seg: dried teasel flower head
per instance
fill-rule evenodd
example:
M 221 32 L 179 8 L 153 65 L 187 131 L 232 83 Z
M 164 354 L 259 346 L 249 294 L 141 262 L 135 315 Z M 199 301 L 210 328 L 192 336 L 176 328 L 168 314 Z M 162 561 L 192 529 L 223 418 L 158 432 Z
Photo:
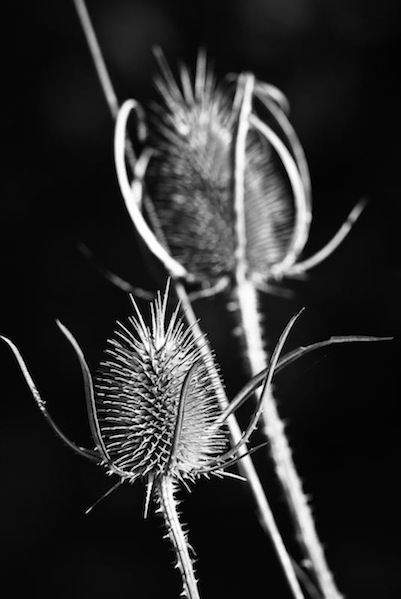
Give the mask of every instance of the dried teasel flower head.
M 217 474 L 237 477 L 225 469 L 259 448 L 245 449 L 247 444 L 260 419 L 274 374 L 312 350 L 347 341 L 370 341 L 378 339 L 369 337 L 338 337 L 297 349 L 280 359 L 282 348 L 297 317 L 293 317 L 282 334 L 270 358 L 268 368 L 252 379 L 228 405 L 220 395 L 221 385 L 216 385 L 216 370 L 209 359 L 200 354 L 201 345 L 193 340 L 193 330 L 185 329 L 175 310 L 168 323 L 166 319 L 167 292 L 162 300 L 160 293 L 151 308 L 151 324 L 147 327 L 134 302 L 135 317 L 130 318 L 127 325 L 120 324 L 111 339 L 94 386 L 89 368 L 78 344 L 69 331 L 59 323 L 60 327 L 75 350 L 79 359 L 84 379 L 89 421 L 96 450 L 80 447 L 68 438 L 53 421 L 18 349 L 11 340 L 0 335 L 0 339 L 10 347 L 16 358 L 38 408 L 58 437 L 77 453 L 106 468 L 109 474 L 116 474 L 119 480 L 103 497 L 107 496 L 124 481 L 133 482 L 139 478 L 146 483 L 145 517 L 147 515 L 153 490 L 158 510 L 162 513 L 167 531 L 176 552 L 178 566 L 182 574 L 183 594 L 191 599 L 200 599 L 186 534 L 181 526 L 174 494 L 178 482 L 193 481 L 201 475 Z M 246 428 L 227 450 L 226 422 L 255 392 L 262 385 L 260 397 Z
M 95 402 L 101 452 L 110 471 L 132 482 L 139 477 L 144 479 L 168 476 L 181 480 L 188 479 L 193 480 L 201 474 L 207 472 L 210 461 L 222 453 L 228 439 L 225 429 L 215 428 L 214 424 L 221 412 L 220 406 L 221 402 L 213 380 L 216 375 L 201 356 L 199 346 L 195 341 L 191 328 L 186 328 L 178 317 L 178 307 L 167 324 L 166 319 L 167 292 L 162 300 L 160 293 L 151 307 L 151 326 L 146 325 L 134 302 L 135 317 L 130 317 L 127 325 L 119 324 L 106 349 L 106 358 L 101 364 L 95 382 Z
M 203 338 L 197 340 L 191 327 L 186 328 L 178 316 L 178 306 L 168 321 L 166 317 L 168 290 L 163 297 L 159 293 L 151 307 L 150 327 L 146 324 L 133 300 L 134 314 L 125 325 L 120 323 L 108 343 L 105 358 L 101 364 L 94 385 L 90 371 L 80 347 L 69 331 L 59 323 L 60 327 L 74 348 L 79 359 L 84 379 L 89 419 L 95 450 L 79 447 L 64 435 L 48 414 L 46 404 L 41 397 L 16 346 L 8 339 L 0 336 L 9 346 L 15 355 L 39 409 L 58 436 L 76 452 L 106 468 L 109 474 L 116 474 L 120 480 L 104 496 L 110 493 L 124 481 L 133 482 L 140 478 L 146 485 L 145 518 L 153 497 L 163 518 L 167 533 L 176 552 L 177 564 L 182 576 L 183 595 L 191 599 L 200 599 L 186 532 L 182 529 L 175 496 L 177 482 L 192 482 L 202 475 L 216 474 L 238 477 L 224 470 L 239 459 L 238 451 L 247 442 L 255 427 L 259 412 L 252 420 L 247 430 L 232 448 L 228 448 L 228 431 L 226 422 L 231 413 L 224 413 L 225 396 L 211 355 L 202 356 Z
M 308 239 L 312 215 L 310 178 L 304 152 L 287 116 L 288 104 L 283 94 L 274 86 L 258 81 L 252 74 L 246 73 L 228 78 L 219 84 L 207 64 L 205 52 L 199 52 L 194 76 L 187 68 L 181 68 L 179 82 L 175 79 L 161 52 L 156 51 L 161 71 L 155 82 L 161 98 L 154 108 L 147 145 L 137 164 L 133 182 L 128 180 L 124 163 L 126 121 L 131 110 L 136 109 L 141 139 L 145 139 L 144 113 L 136 102 L 128 101 L 122 106 L 116 128 L 116 165 L 122 192 L 134 223 L 152 251 L 161 258 L 171 273 L 199 283 L 205 287 L 213 287 L 240 271 L 263 290 L 269 282 L 285 276 L 298 276 L 322 260 L 338 246 L 362 210 L 362 202 L 357 205 L 337 234 L 320 252 L 302 262 L 298 260 Z M 143 202 L 155 236 L 149 234 L 137 208 Z

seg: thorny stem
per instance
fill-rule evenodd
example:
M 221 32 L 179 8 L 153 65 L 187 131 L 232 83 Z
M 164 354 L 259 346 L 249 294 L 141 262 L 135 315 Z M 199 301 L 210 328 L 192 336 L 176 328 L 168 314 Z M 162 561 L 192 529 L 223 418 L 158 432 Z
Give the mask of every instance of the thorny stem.
M 256 290 L 252 282 L 247 278 L 245 269 L 246 237 L 244 205 L 244 187 L 246 142 L 249 118 L 251 111 L 251 100 L 254 83 L 253 79 L 249 76 L 245 78 L 243 86 L 243 96 L 235 142 L 234 165 L 234 205 L 236 213 L 236 224 L 237 248 L 235 264 L 235 298 L 241 318 L 241 325 L 243 337 L 246 344 L 244 354 L 248 359 L 252 374 L 256 374 L 266 366 L 266 357 L 261 336 L 259 332 L 260 328 L 259 321 Z M 274 402 L 271 390 L 268 388 L 264 402 L 265 407 Z M 275 440 L 269 436 L 273 445 Z M 276 413 L 276 421 L 279 414 Z M 280 434 L 284 434 L 283 428 Z
M 323 549 L 317 534 L 313 518 L 294 463 L 290 447 L 285 434 L 285 426 L 279 415 L 275 399 L 271 389 L 265 396 L 263 413 L 261 418 L 264 432 L 269 441 L 272 459 L 275 465 L 277 475 L 284 491 L 284 495 L 291 512 L 298 539 L 303 551 L 309 571 L 313 572 L 323 597 L 327 599 L 341 599 L 342 596 L 337 589 L 325 558 Z M 256 375 L 266 367 L 266 355 L 264 351 L 258 319 L 257 291 L 249 280 L 244 280 L 243 285 L 238 285 L 236 296 L 240 316 L 242 320 L 243 340 L 246 345 L 244 353 L 248 358 L 252 376 Z
M 183 584 L 183 593 L 189 599 L 200 599 L 199 593 L 192 560 L 189 553 L 190 550 L 186 536 L 182 528 L 177 509 L 177 502 L 174 493 L 175 482 L 170 476 L 164 476 L 155 482 L 155 488 L 158 498 L 160 507 L 160 511 L 164 519 L 166 528 L 177 557 L 177 566 L 181 572 Z
M 309 567 L 314 574 L 324 599 L 341 599 L 325 559 L 323 550 L 316 531 L 312 515 L 303 492 L 301 482 L 297 473 L 285 432 L 285 427 L 280 418 L 271 386 L 268 387 L 263 400 L 263 410 L 261 418 L 264 432 L 269 442 L 274 465 L 293 519 L 298 539 Z M 237 228 L 238 244 L 242 251 L 236 255 L 235 282 L 235 294 L 234 303 L 237 303 L 246 358 L 250 367 L 251 375 L 254 376 L 266 367 L 267 356 L 264 348 L 259 318 L 257 291 L 253 283 L 247 275 L 244 257 L 247 241 L 243 222 Z M 297 202 L 302 209 L 299 213 L 305 221 L 302 229 L 306 232 L 307 200 L 297 166 L 283 148 L 282 143 L 270 129 L 251 114 L 246 90 L 253 84 L 249 78 L 245 84 L 236 140 L 234 159 L 234 191 L 235 205 L 243 206 L 245 168 L 246 134 L 249 123 L 262 130 L 284 161 L 288 162 L 287 172 L 291 174 L 294 196 L 298 198 Z M 304 239 L 296 238 L 293 241 L 292 255 L 296 255 L 297 249 L 304 243 Z M 241 211 L 237 210 L 237 217 L 245 218 Z
M 252 461 L 248 455 L 238 462 L 242 473 L 246 478 L 257 505 L 259 520 L 262 527 L 270 537 L 292 592 L 294 599 L 305 599 L 296 576 L 293 563 L 286 549 L 259 478 L 257 474 Z M 110 83 L 110 78 L 104 79 L 102 75 L 104 68 L 104 62 L 98 44 L 94 45 L 90 40 L 96 37 L 83 0 L 74 0 L 74 1 L 83 30 L 88 42 L 95 65 L 112 117 L 116 117 L 115 105 L 113 98 L 116 98 L 115 93 L 111 97 L 103 83 Z M 175 290 L 182 304 L 184 315 L 194 334 L 195 339 L 200 339 L 200 329 L 186 290 L 183 284 L 176 278 L 172 276 Z M 233 414 L 228 420 L 228 424 L 233 444 L 237 443 L 242 435 L 241 430 Z M 199 349 L 204 357 L 210 355 L 210 348 L 203 343 L 199 343 Z M 223 408 L 229 404 L 224 389 L 220 396 L 225 397 Z M 242 446 L 238 454 L 246 453 L 246 447 Z M 221 385 L 220 377 L 214 377 L 216 384 Z M 94 51 L 95 48 L 99 49 L 99 53 Z M 135 165 L 131 165 L 134 173 Z
M 270 446 L 278 477 L 283 487 L 287 502 L 292 512 L 293 520 L 297 533 L 297 538 L 307 559 L 306 564 L 308 570 L 313 572 L 323 597 L 327 599 L 340 599 L 342 596 L 337 589 L 333 577 L 327 564 L 322 546 L 317 533 L 311 512 L 292 458 L 291 450 L 285 434 L 285 426 L 279 415 L 273 395 L 271 394 L 265 398 L 262 419 L 265 433 L 271 442 Z

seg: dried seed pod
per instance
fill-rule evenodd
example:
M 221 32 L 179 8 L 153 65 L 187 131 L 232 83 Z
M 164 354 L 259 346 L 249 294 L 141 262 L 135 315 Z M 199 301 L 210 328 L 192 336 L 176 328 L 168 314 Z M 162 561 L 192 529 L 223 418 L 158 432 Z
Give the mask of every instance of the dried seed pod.
M 247 79 L 252 79 L 252 96 L 263 93 L 261 87 L 250 75 L 239 76 L 236 88 L 233 83 L 217 84 L 211 71 L 207 68 L 205 54 L 200 51 L 193 83 L 186 68 L 181 69 L 181 90 L 162 56 L 158 52 L 161 73 L 155 81 L 162 99 L 155 111 L 155 117 L 150 120 L 150 142 L 153 152 L 146 174 L 147 192 L 156 209 L 165 240 L 174 258 L 184 266 L 198 281 L 212 285 L 220 278 L 233 273 L 236 267 L 238 240 L 238 211 L 236 203 L 238 169 L 243 169 L 244 193 L 242 216 L 245 241 L 242 259 L 249 275 L 268 279 L 273 265 L 283 262 L 291 248 L 299 211 L 305 210 L 306 198 L 299 168 L 289 149 L 278 138 L 272 128 L 268 138 L 265 131 L 254 125 L 249 126 L 245 138 L 241 164 L 237 163 L 235 152 L 241 121 L 248 120 L 251 113 L 245 116 L 241 112 Z M 271 111 L 261 105 L 260 110 L 277 128 L 277 122 Z
M 198 282 L 204 289 L 221 288 L 221 280 L 238 276 L 238 270 L 261 290 L 271 290 L 268 284 L 287 276 L 298 276 L 327 257 L 341 242 L 362 210 L 365 202 L 358 203 L 333 239 L 315 255 L 304 261 L 298 261 L 308 239 L 312 215 L 310 178 L 304 152 L 287 116 L 288 105 L 282 93 L 274 86 L 257 81 L 252 74 L 243 74 L 219 84 L 207 66 L 205 53 L 199 52 L 195 74 L 192 78 L 189 70 L 183 67 L 180 74 L 180 83 L 176 81 L 161 52 L 156 51 L 161 70 L 155 81 L 161 99 L 153 108 L 153 116 L 149 124 L 149 138 L 144 151 L 135 164 L 133 182 L 129 180 L 125 170 L 126 124 L 130 111 L 134 109 L 138 118 L 138 131 L 145 131 L 144 116 L 137 102 L 129 100 L 122 106 L 116 128 L 116 163 L 121 189 L 134 224 L 149 247 L 165 265 L 171 275 Z M 138 206 L 144 206 L 153 230 L 153 235 L 143 221 Z
M 108 495 L 124 481 L 133 482 L 140 477 L 147 486 L 145 516 L 153 495 L 176 553 L 178 567 L 182 577 L 183 595 L 191 599 L 200 599 L 187 535 L 182 527 L 177 509 L 175 490 L 179 482 L 193 481 L 199 476 L 212 474 L 236 476 L 224 470 L 256 449 L 242 451 L 256 427 L 263 410 L 264 397 L 269 391 L 273 374 L 309 351 L 344 341 L 371 341 L 377 339 L 368 337 L 335 338 L 298 349 L 279 361 L 281 351 L 296 317 L 292 319 L 283 332 L 270 360 L 268 369 L 250 381 L 228 406 L 223 407 L 214 383 L 215 369 L 200 353 L 200 346 L 194 341 L 191 329 L 186 329 L 177 316 L 177 308 L 167 325 L 166 318 L 167 292 L 163 300 L 159 294 L 151 309 L 151 326 L 147 327 L 135 304 L 136 317 L 131 317 L 127 326 L 120 324 L 108 344 L 107 359 L 103 361 L 94 387 L 89 369 L 80 347 L 69 331 L 59 323 L 60 327 L 74 348 L 79 359 L 84 379 L 89 420 L 96 450 L 79 447 L 64 434 L 49 415 L 46 403 L 40 395 L 17 347 L 8 338 L 0 336 L 13 352 L 40 411 L 58 437 L 78 454 L 107 468 L 108 472 L 118 476 L 119 480 L 104 496 Z M 226 422 L 234 412 L 263 384 L 259 400 L 246 429 L 232 448 L 227 449 Z M 294 597 L 303 596 L 294 592 Z
M 213 424 L 220 414 L 220 402 L 213 379 L 214 375 L 205 360 L 201 359 L 199 347 L 195 342 L 191 329 L 184 329 L 184 324 L 178 317 L 178 308 L 173 314 L 170 320 L 166 325 L 167 293 L 163 300 L 158 296 L 151 309 L 151 328 L 147 327 L 135 304 L 136 316 L 129 319 L 127 326 L 119 324 L 113 336 L 108 342 L 105 359 L 101 364 L 95 382 L 95 402 L 100 434 L 102 438 L 110 470 L 132 482 L 137 478 L 168 476 L 178 479 L 194 479 L 204 470 L 211 459 L 222 453 L 228 440 L 226 431 L 214 429 Z

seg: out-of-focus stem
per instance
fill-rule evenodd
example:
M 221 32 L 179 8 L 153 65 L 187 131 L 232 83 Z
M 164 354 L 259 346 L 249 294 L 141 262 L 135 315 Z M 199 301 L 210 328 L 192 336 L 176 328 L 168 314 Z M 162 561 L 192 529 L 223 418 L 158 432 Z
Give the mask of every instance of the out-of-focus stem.
M 312 574 L 324 599 L 341 599 L 342 595 L 337 589 L 332 575 L 325 558 L 324 552 L 315 527 L 314 520 L 305 495 L 292 456 L 291 450 L 285 432 L 285 426 L 279 415 L 275 399 L 270 388 L 264 399 L 264 407 L 261 420 L 264 433 L 268 439 L 271 454 L 279 481 L 283 489 L 285 498 L 291 513 L 298 541 L 302 549 L 308 569 Z M 242 320 L 241 328 L 243 333 L 244 353 L 247 358 L 252 376 L 256 375 L 266 368 L 267 357 L 264 351 L 261 332 L 258 319 L 257 291 L 249 280 L 243 280 L 237 285 L 235 300 L 238 304 L 239 315 Z
M 116 118 L 119 110 L 119 104 L 110 78 L 103 57 L 85 2 L 82 0 L 73 0 L 77 12 L 87 41 L 100 82 L 105 97 L 113 118 Z
M 299 222 L 294 231 L 303 230 L 302 235 L 295 235 L 287 257 L 291 262 L 291 254 L 295 255 L 304 244 L 307 233 L 307 222 L 309 218 L 308 201 L 297 164 L 276 134 L 266 125 L 252 115 L 252 96 L 255 84 L 252 76 L 246 75 L 239 79 L 239 86 L 243 87 L 241 104 L 235 140 L 234 165 L 234 208 L 236 221 L 235 228 L 236 239 L 234 304 L 238 309 L 244 356 L 248 363 L 251 375 L 256 375 L 266 367 L 267 357 L 264 348 L 259 316 L 257 291 L 247 271 L 246 254 L 247 244 L 245 210 L 246 139 L 250 123 L 262 133 L 279 154 L 285 166 L 293 189 Z M 324 553 L 316 532 L 313 519 L 296 470 L 285 433 L 284 425 L 279 415 L 270 384 L 264 393 L 262 419 L 264 432 L 269 442 L 273 462 L 295 525 L 298 541 L 317 582 L 324 599 L 340 599 L 341 595 L 337 591 L 330 571 L 325 560 Z

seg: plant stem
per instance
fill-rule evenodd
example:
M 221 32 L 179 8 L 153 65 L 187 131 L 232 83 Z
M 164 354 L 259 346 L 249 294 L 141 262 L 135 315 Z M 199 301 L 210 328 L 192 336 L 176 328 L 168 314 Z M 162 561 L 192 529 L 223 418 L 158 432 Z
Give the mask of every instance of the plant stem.
M 264 432 L 269 441 L 270 450 L 278 478 L 283 489 L 285 498 L 290 510 L 298 541 L 301 547 L 308 569 L 313 575 L 324 599 L 341 599 L 342 596 L 336 587 L 333 577 L 326 561 L 323 549 L 316 530 L 313 517 L 303 490 L 301 481 L 297 473 L 288 441 L 285 434 L 285 427 L 278 412 L 275 398 L 270 390 L 264 401 L 264 408 L 261 419 Z M 263 347 L 262 335 L 258 317 L 257 291 L 251 281 L 237 278 L 236 296 L 243 335 L 244 353 L 247 358 L 252 376 L 256 375 L 266 367 L 267 357 Z
M 235 262 L 235 293 L 234 304 L 237 304 L 245 358 L 248 363 L 252 376 L 256 375 L 266 367 L 267 358 L 263 342 L 258 305 L 257 291 L 247 272 L 246 252 L 247 246 L 245 200 L 246 139 L 252 116 L 252 98 L 255 82 L 251 75 L 242 76 L 243 95 L 235 141 L 234 164 L 234 200 L 236 245 Z M 286 437 L 284 425 L 279 416 L 272 390 L 270 385 L 263 400 L 263 410 L 261 418 L 264 432 L 269 442 L 274 465 L 293 519 L 298 539 L 305 557 L 325 599 L 340 599 L 341 597 L 336 588 L 330 571 L 326 563 L 322 547 L 318 538 L 311 513 L 292 459 L 291 451 Z M 287 171 L 292 173 L 294 192 L 304 206 L 308 202 L 295 164 Z M 272 144 L 274 133 L 269 131 L 266 136 Z M 275 136 L 275 146 L 282 146 L 282 142 Z M 302 239 L 293 243 L 302 243 Z
M 73 0 L 80 21 L 86 38 L 99 80 L 109 108 L 114 119 L 117 117 L 119 106 L 118 100 L 116 95 L 104 61 L 102 53 L 87 9 L 86 4 L 83 0 Z
M 159 503 L 159 510 L 163 516 L 168 535 L 174 548 L 177 559 L 177 565 L 181 573 L 183 586 L 183 595 L 189 599 L 200 599 L 199 593 L 192 560 L 189 553 L 189 547 L 186 535 L 182 528 L 177 509 L 177 502 L 174 494 L 176 482 L 169 476 L 162 476 L 155 483 L 155 489 Z

